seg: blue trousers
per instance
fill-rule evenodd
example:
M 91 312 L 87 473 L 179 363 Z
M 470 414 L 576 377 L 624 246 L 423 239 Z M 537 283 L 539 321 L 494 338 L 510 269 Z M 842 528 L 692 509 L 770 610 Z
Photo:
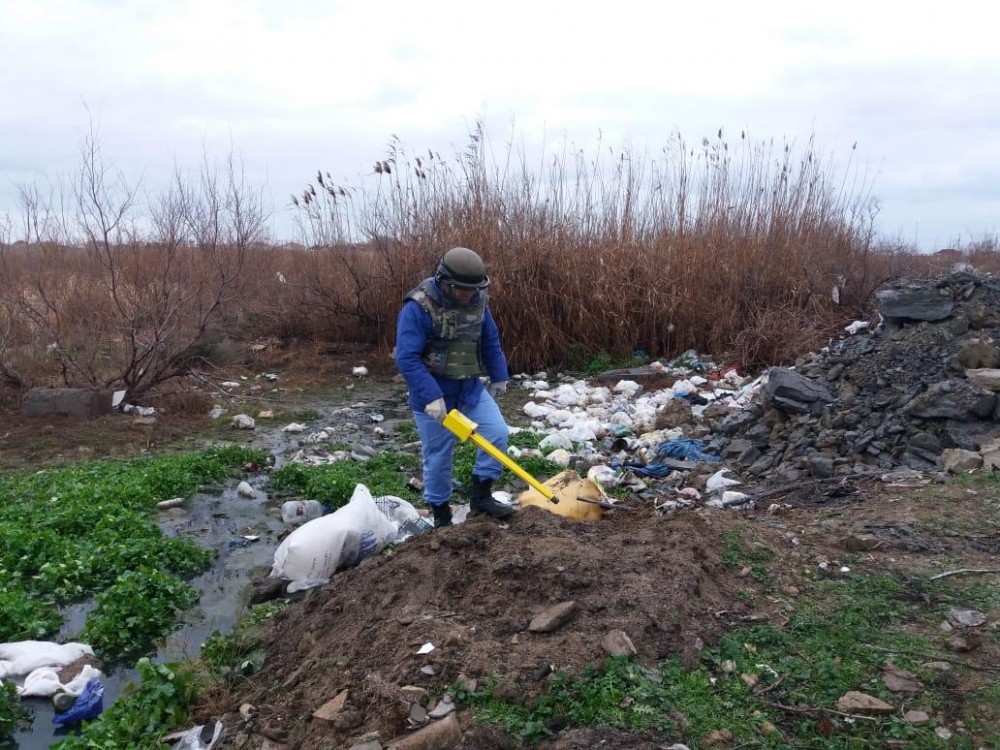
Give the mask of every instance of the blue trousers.
M 423 480 L 423 498 L 430 506 L 448 502 L 452 492 L 452 473 L 453 451 L 457 440 L 456 436 L 436 420 L 421 412 L 413 412 L 417 430 L 422 446 Z M 477 432 L 501 451 L 506 452 L 509 433 L 507 425 L 494 399 L 484 390 L 478 403 L 473 408 L 465 407 L 463 414 L 478 425 Z M 502 465 L 489 455 L 477 447 L 473 475 L 482 479 L 497 479 L 502 471 Z

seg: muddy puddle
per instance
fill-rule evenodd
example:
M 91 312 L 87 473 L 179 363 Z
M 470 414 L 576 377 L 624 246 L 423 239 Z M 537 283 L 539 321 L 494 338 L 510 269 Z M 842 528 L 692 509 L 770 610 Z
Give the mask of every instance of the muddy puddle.
M 268 500 L 268 474 L 263 473 L 246 478 L 257 493 L 252 500 L 237 494 L 238 479 L 231 480 L 218 494 L 197 494 L 187 499 L 183 507 L 158 513 L 158 521 L 165 535 L 190 537 L 197 545 L 218 551 L 212 566 L 203 574 L 189 581 L 201 595 L 197 606 L 185 613 L 180 626 L 151 658 L 160 664 L 198 657 L 201 644 L 216 630 L 227 634 L 246 610 L 251 580 L 268 575 L 283 532 L 289 528 L 280 518 L 280 502 Z M 392 438 L 397 423 L 410 419 L 404 396 L 394 392 L 360 402 L 318 409 L 319 416 L 303 434 L 291 435 L 282 431 L 283 423 L 255 432 L 251 445 L 273 454 L 277 468 L 301 448 L 300 440 L 314 430 L 333 427 L 334 440 L 361 443 L 380 452 L 398 447 Z M 54 710 L 50 699 L 28 699 L 23 702 L 34 714 L 33 723 L 13 735 L 13 742 L 0 747 L 21 750 L 43 750 L 68 733 L 53 723 Z M 76 640 L 94 603 L 89 601 L 64 608 L 64 625 L 54 640 L 64 642 Z M 127 684 L 138 679 L 134 669 L 121 668 L 103 675 L 105 710 L 113 704 Z M 376 425 L 381 427 L 381 436 L 373 430 Z

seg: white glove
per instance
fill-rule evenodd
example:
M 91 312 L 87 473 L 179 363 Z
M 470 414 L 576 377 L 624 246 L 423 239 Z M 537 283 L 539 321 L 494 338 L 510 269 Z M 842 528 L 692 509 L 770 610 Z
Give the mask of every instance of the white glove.
M 504 394 L 507 390 L 508 382 L 504 381 L 495 382 L 491 381 L 488 388 L 490 395 L 495 398 Z
M 425 413 L 430 417 L 439 421 L 443 421 L 446 415 L 447 411 L 445 400 L 440 398 L 427 404 L 424 409 Z

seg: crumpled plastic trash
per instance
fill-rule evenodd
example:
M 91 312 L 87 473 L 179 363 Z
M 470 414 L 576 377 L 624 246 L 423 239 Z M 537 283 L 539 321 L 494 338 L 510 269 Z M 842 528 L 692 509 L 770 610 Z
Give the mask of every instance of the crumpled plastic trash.
M 722 469 L 709 477 L 706 483 L 706 490 L 710 493 L 714 493 L 727 487 L 741 485 L 742 481 L 737 478 L 729 476 L 732 472 L 728 469 Z
M 222 722 L 212 717 L 205 725 L 199 725 L 184 733 L 173 747 L 176 750 L 211 750 L 221 739 L 225 731 Z
M 660 443 L 656 451 L 657 455 L 685 461 L 696 461 L 719 462 L 720 458 L 703 451 L 703 441 L 689 438 L 677 438 Z
M 103 702 L 104 686 L 101 680 L 95 678 L 88 681 L 82 692 L 73 704 L 70 709 L 53 717 L 52 722 L 60 725 L 97 718 L 103 710 Z
M 26 676 L 22 685 L 16 689 L 20 698 L 33 697 L 50 697 L 59 692 L 65 693 L 75 698 L 81 694 L 90 680 L 102 677 L 100 670 L 88 664 L 84 666 L 78 675 L 70 681 L 64 684 L 60 682 L 59 677 L 60 668 L 54 667 L 41 667 L 34 670 Z
M 654 477 L 660 478 L 665 477 L 674 470 L 662 464 L 653 463 L 648 465 L 632 461 L 627 461 L 622 464 L 623 468 L 639 476 Z

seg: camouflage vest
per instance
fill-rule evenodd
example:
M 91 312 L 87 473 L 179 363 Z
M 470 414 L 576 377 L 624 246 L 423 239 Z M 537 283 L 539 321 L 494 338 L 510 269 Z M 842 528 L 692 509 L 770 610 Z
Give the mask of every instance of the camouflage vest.
M 422 360 L 434 376 L 455 379 L 460 379 L 477 377 L 485 372 L 480 355 L 480 338 L 487 305 L 487 295 L 485 291 L 479 292 L 473 299 L 473 305 L 464 308 L 446 306 L 441 299 L 432 279 L 426 279 L 407 294 L 405 298 L 414 300 L 430 314 L 432 321 L 432 332 L 423 351 Z

